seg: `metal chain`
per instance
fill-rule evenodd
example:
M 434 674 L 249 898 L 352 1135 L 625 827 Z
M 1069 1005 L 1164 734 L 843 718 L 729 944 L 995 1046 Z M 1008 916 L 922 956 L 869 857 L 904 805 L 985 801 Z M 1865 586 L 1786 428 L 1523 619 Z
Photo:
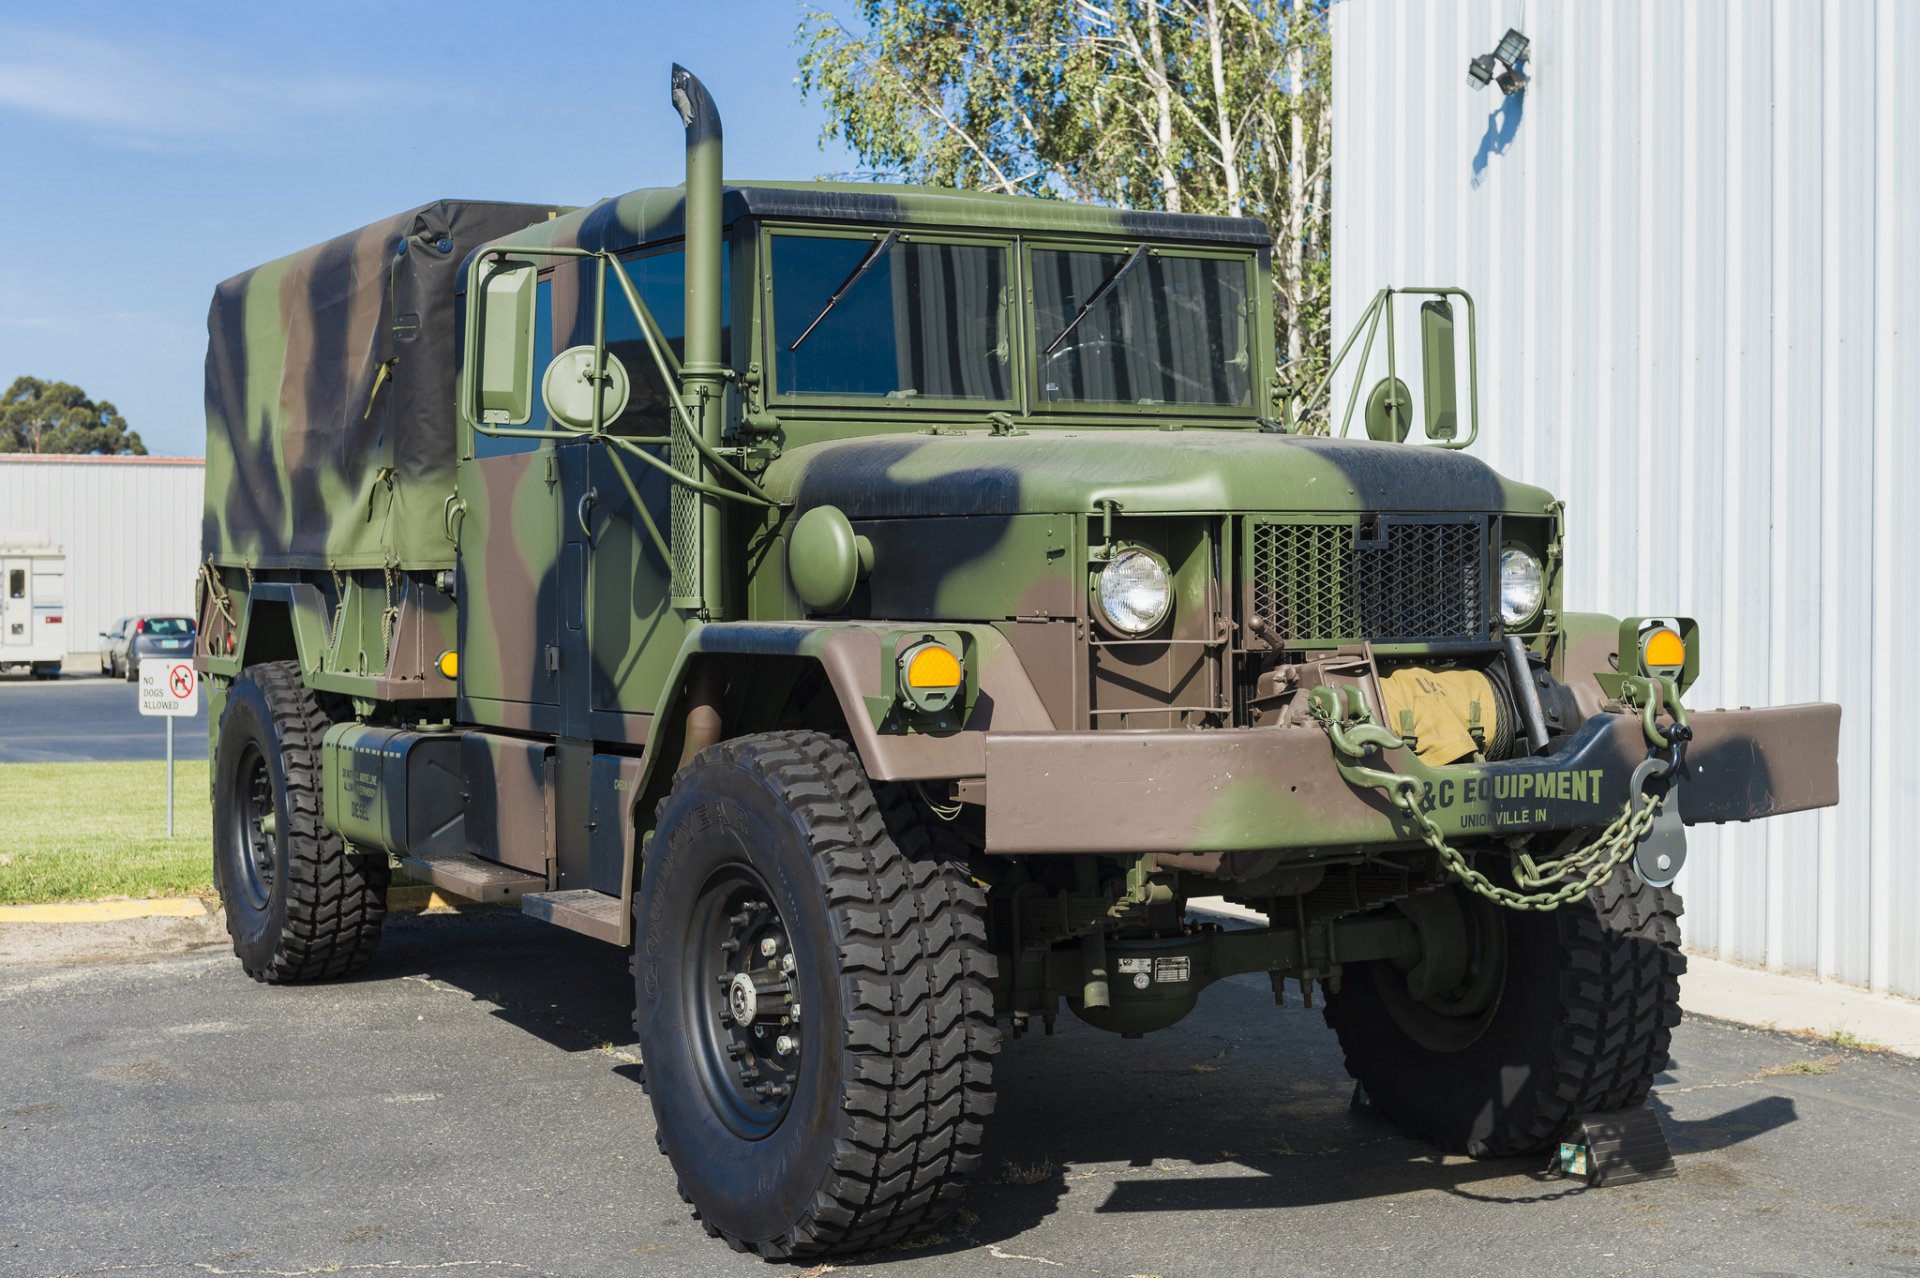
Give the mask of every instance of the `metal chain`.
M 1439 827 L 1418 808 L 1418 785 L 1407 778 L 1408 786 L 1395 786 L 1390 796 L 1418 826 L 1424 842 L 1436 853 L 1445 867 L 1463 886 L 1500 906 L 1521 911 L 1549 911 L 1585 895 L 1631 856 L 1640 840 L 1649 832 L 1666 796 L 1650 795 L 1645 805 L 1636 807 L 1635 796 L 1630 796 L 1624 810 L 1593 842 L 1565 857 L 1537 864 L 1523 854 L 1514 868 L 1516 883 L 1533 891 L 1516 891 L 1493 882 L 1469 862 L 1465 855 L 1448 843 Z

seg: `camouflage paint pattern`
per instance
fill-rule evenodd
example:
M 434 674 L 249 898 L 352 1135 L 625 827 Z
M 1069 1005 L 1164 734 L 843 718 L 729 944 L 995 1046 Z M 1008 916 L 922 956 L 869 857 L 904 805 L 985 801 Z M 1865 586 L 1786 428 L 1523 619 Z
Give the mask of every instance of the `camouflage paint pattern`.
M 1572 684 L 1591 723 L 1579 756 L 1428 770 L 1410 757 L 1397 766 L 1433 784 L 1435 818 L 1458 836 L 1603 824 L 1645 748 L 1636 717 L 1609 713 L 1589 685 L 1612 637 L 1598 620 L 1561 615 L 1556 502 L 1461 453 L 1369 441 L 1304 438 L 1262 430 L 1272 380 L 1270 291 L 1253 288 L 1252 405 L 1232 410 L 1117 404 L 996 415 L 955 402 L 805 400 L 770 388 L 763 237 L 768 228 L 905 228 L 1033 237 L 1111 250 L 1145 240 L 1243 257 L 1259 284 L 1269 239 L 1258 223 L 1113 210 L 959 192 L 833 184 L 727 186 L 719 198 L 732 284 L 723 438 L 776 507 L 719 506 L 701 540 L 730 548 L 700 610 L 672 606 L 672 572 L 642 519 L 673 535 L 672 487 L 657 469 L 598 440 L 537 441 L 503 455 L 476 456 L 471 427 L 455 435 L 451 375 L 430 431 L 380 430 L 346 409 L 374 402 L 382 321 L 362 296 L 338 346 L 366 356 L 324 367 L 295 312 L 315 307 L 312 264 L 278 262 L 222 287 L 209 370 L 210 429 L 231 455 L 209 474 L 209 547 L 219 562 L 300 570 L 282 590 L 314 684 L 371 694 L 398 686 L 399 669 L 344 670 L 324 638 L 335 611 L 321 573 L 358 554 L 365 566 L 443 567 L 457 538 L 458 722 L 526 734 L 466 733 L 475 852 L 555 875 L 579 826 L 601 830 L 609 804 L 626 808 L 617 833 L 577 839 L 598 890 L 629 890 L 631 865 L 613 882 L 678 760 L 701 679 L 723 690 L 729 735 L 789 721 L 798 668 L 824 676 L 835 715 L 875 779 L 944 782 L 985 807 L 988 850 L 1003 852 L 1288 853 L 1306 858 L 1415 844 L 1412 827 L 1377 794 L 1348 785 L 1317 728 L 1232 728 L 1246 518 L 1454 512 L 1486 517 L 1547 561 L 1547 605 L 1522 637 Z M 1697 776 L 1682 790 L 1688 820 L 1726 820 L 1831 803 L 1837 709 L 1695 715 Z M 1173 566 L 1177 655 L 1133 653 L 1106 634 L 1089 601 L 1101 556 L 1126 543 L 1156 548 Z M 508 231 L 492 247 L 622 251 L 681 240 L 688 214 L 680 187 L 639 191 Z M 786 534 L 799 513 L 836 506 L 871 544 L 874 561 L 842 615 L 810 616 L 788 579 Z M 892 660 L 902 645 L 930 635 L 960 649 L 969 685 L 947 721 L 916 718 L 895 697 Z M 316 397 L 374 459 L 406 457 L 402 440 L 433 440 L 417 467 L 348 467 L 317 446 L 297 406 Z M 554 345 L 581 340 L 585 271 L 562 260 L 546 276 Z M 599 816 L 563 810 L 553 768 L 568 756 L 591 764 L 577 791 Z M 348 238 L 363 268 L 392 269 L 390 225 Z M 208 669 L 230 675 L 245 658 L 245 617 L 236 654 L 207 654 Z M 270 585 L 224 575 L 244 611 Z M 451 284 L 435 322 L 452 335 Z M 1109 732 L 1148 723 L 1210 730 Z M 420 603 L 419 626 L 445 617 Z
M 452 566 L 452 549 L 441 529 L 441 507 L 452 491 L 457 421 L 449 393 L 457 355 L 453 281 L 468 248 L 549 216 L 551 207 L 440 201 L 400 214 L 236 276 L 217 287 L 209 313 L 206 379 L 207 465 L 203 553 L 216 563 L 305 569 Z

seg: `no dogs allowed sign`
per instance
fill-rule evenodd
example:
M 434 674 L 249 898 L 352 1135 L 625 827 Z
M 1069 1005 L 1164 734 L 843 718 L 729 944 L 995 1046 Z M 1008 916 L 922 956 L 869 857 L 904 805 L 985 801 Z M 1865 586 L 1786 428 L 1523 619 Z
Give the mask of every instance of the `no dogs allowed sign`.
M 153 716 L 192 717 L 198 711 L 198 683 L 196 671 L 191 661 L 168 658 L 145 658 L 140 661 L 139 698 L 140 714 Z

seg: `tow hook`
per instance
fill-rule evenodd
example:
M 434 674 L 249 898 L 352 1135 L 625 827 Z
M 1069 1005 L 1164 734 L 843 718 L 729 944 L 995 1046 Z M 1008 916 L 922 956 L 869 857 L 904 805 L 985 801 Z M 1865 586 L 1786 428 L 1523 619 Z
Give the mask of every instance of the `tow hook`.
M 1677 803 L 1669 802 L 1661 805 L 1647 831 L 1638 839 L 1632 861 L 1636 875 L 1649 886 L 1663 888 L 1674 882 L 1686 859 L 1686 834 Z M 1633 772 L 1629 787 L 1636 813 L 1650 801 L 1645 788 L 1649 781 L 1670 778 L 1677 780 L 1684 766 L 1676 763 L 1680 756 L 1677 740 L 1671 758 L 1650 757 L 1642 761 Z

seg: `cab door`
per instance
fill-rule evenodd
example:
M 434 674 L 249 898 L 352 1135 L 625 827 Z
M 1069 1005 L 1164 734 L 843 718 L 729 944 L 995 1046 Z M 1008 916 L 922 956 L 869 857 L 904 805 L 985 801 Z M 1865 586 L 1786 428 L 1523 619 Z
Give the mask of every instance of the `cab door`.
M 465 511 L 460 520 L 458 569 L 460 688 L 464 717 L 480 724 L 547 733 L 557 732 L 560 603 L 558 515 L 559 460 L 551 446 L 464 460 L 459 488 Z
M 460 678 L 461 717 L 476 724 L 551 734 L 559 733 L 561 503 L 561 461 L 554 441 L 474 433 L 457 471 L 460 512 L 457 522 Z M 544 368 L 552 353 L 551 283 L 543 278 L 537 288 L 533 337 L 535 367 Z M 526 429 L 547 430 L 546 415 L 536 396 Z
M 29 648 L 33 642 L 32 574 L 30 561 L 23 558 L 0 559 L 0 610 L 0 648 Z

